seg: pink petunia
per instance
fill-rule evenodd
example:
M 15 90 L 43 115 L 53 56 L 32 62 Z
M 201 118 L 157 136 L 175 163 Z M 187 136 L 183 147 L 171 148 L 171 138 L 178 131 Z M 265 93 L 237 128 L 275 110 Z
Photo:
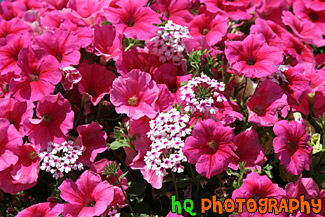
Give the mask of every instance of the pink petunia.
M 227 42 L 226 44 L 225 53 L 228 60 L 232 68 L 238 71 L 239 74 L 251 78 L 260 78 L 265 77 L 270 75 L 277 70 L 277 65 L 283 62 L 283 58 L 282 51 L 275 47 L 268 46 L 265 41 L 263 35 L 259 34 L 250 34 L 241 42 L 237 41 Z
M 0 118 L 4 118 L 8 120 L 10 124 L 14 125 L 17 130 L 23 135 L 24 135 L 24 130 L 23 123 L 26 118 L 32 118 L 33 116 L 33 112 L 34 104 L 30 101 L 28 101 L 22 102 L 13 98 L 3 98 L 1 99 L 0 100 Z
M 195 125 L 192 132 L 192 136 L 188 137 L 185 141 L 185 145 L 183 150 L 184 154 L 187 158 L 189 163 L 196 164 L 196 169 L 198 173 L 208 178 L 212 176 L 220 174 L 222 171 L 227 169 L 229 164 L 234 162 L 239 159 L 235 152 L 237 148 L 235 144 L 233 129 L 229 127 L 225 127 L 221 124 L 211 119 L 207 119 L 209 120 L 201 121 Z
M 65 136 L 68 132 L 73 127 L 74 113 L 71 109 L 71 106 L 68 100 L 63 97 L 61 93 L 57 95 L 53 95 L 47 96 L 40 100 L 36 108 L 36 115 L 39 119 L 26 119 L 24 123 L 26 134 L 31 142 L 36 145 L 40 144 L 42 147 L 46 148 L 49 142 L 60 142 L 65 141 Z
M 191 36 L 197 37 L 200 36 L 205 36 L 209 45 L 212 46 L 221 41 L 223 37 L 226 33 L 228 28 L 228 17 L 222 14 L 213 15 L 211 14 L 206 13 L 197 16 L 191 21 L 190 26 L 190 32 Z
M 12 71 L 2 74 L 0 72 L 0 98 L 4 98 L 11 97 L 9 91 L 9 84 L 11 80 L 16 78 L 17 80 L 19 77 L 19 75 L 15 74 L 14 71 Z
M 254 170 L 254 168 L 261 169 L 261 164 L 262 162 L 266 162 L 267 158 L 264 158 L 264 152 L 262 146 L 257 142 L 258 138 L 258 135 L 254 128 L 250 127 L 236 136 L 235 139 L 235 144 L 237 147 L 237 151 L 236 149 L 235 153 L 239 158 L 239 159 L 229 165 L 229 167 L 235 170 L 239 169 L 239 163 L 244 162 L 246 162 L 245 167 L 249 167 Z
M 72 15 L 82 19 L 83 21 L 89 25 L 92 25 L 96 23 L 96 18 L 100 15 L 102 14 L 104 8 L 107 8 L 109 5 L 111 0 L 69 0 L 67 7 L 72 9 Z
M 259 126 L 273 126 L 276 121 L 277 123 L 278 117 L 278 112 L 280 112 L 283 107 L 287 105 L 287 96 L 283 92 L 281 88 L 276 84 L 269 80 L 265 80 L 259 85 L 254 94 L 248 99 L 247 104 L 249 110 L 249 114 L 248 121 L 256 124 Z
M 175 23 L 184 26 L 188 26 L 192 19 L 193 19 L 193 15 L 189 12 L 192 6 L 191 2 L 188 0 L 157 0 L 152 6 L 152 10 L 158 11 L 163 15 L 166 20 L 172 20 L 174 24 Z
M 311 22 L 307 20 L 301 20 L 288 11 L 283 11 L 283 15 L 282 19 L 284 24 L 288 25 L 292 30 L 295 36 L 297 37 L 304 42 L 308 44 L 312 44 L 317 46 L 320 47 L 325 45 L 325 41 L 322 37 L 323 34 L 321 30 L 318 28 Z
M 19 192 L 27 189 L 31 188 L 37 184 L 38 176 L 40 167 L 38 153 L 40 148 L 31 144 L 25 143 L 20 148 L 20 152 L 18 156 L 18 161 L 13 165 L 0 173 L 0 180 L 3 180 L 0 183 L 0 188 L 5 192 L 15 195 Z
M 8 168 L 12 165 L 16 164 L 18 160 L 19 159 L 17 155 L 19 154 L 20 146 L 22 146 L 22 137 L 21 135 L 12 124 L 11 126 L 9 122 L 9 121 L 0 117 L 0 135 L 1 133 L 0 142 L 0 172 Z
M 313 90 L 309 86 L 310 80 L 304 76 L 305 66 L 307 65 L 303 64 L 299 64 L 295 66 L 283 71 L 282 74 L 284 76 L 283 79 L 279 78 L 278 82 L 284 92 L 287 96 L 288 103 L 291 105 L 297 105 L 302 102 L 301 101 L 304 95 L 309 93 Z
M 78 139 L 77 137 L 76 143 L 83 146 L 83 149 L 82 156 L 77 160 L 86 165 L 90 165 L 90 163 L 94 162 L 97 155 L 98 154 L 103 152 L 108 149 L 106 143 L 107 135 L 105 131 L 103 131 L 103 128 L 99 123 L 95 122 L 90 123 L 92 124 L 80 125 L 77 127 L 77 131 L 79 134 Z
M 112 25 L 102 25 L 104 26 L 95 25 L 94 28 L 95 29 L 94 34 L 94 45 L 97 52 L 96 54 L 105 58 L 105 60 L 110 60 L 112 57 L 115 61 L 119 55 L 120 51 L 119 47 L 121 42 L 120 43 L 120 38 L 117 34 L 116 36 L 116 31 Z
M 30 46 L 22 49 L 18 57 L 18 63 L 17 63 L 21 70 L 21 77 L 18 79 L 14 79 L 10 81 L 9 87 L 10 93 L 12 93 L 14 97 L 20 100 L 25 101 L 29 100 L 32 101 L 37 101 L 46 96 L 53 93 L 56 84 L 58 84 L 61 80 L 61 73 L 58 68 L 58 63 L 56 59 L 48 54 L 44 49 L 35 49 Z
M 63 212 L 64 204 L 58 204 L 46 202 L 44 203 L 39 203 L 31 206 L 25 209 L 17 214 L 16 217 L 36 217 L 40 216 L 47 217 L 57 217 Z
M 15 74 L 19 74 L 20 70 L 17 64 L 19 52 L 25 47 L 27 47 L 31 42 L 31 35 L 27 34 L 21 35 L 23 34 L 14 34 L 16 35 L 11 35 L 7 37 L 7 44 L 4 46 L 0 47 L 0 70 L 1 74 L 4 74 L 14 70 Z
M 157 86 L 156 82 L 151 80 L 151 77 L 148 73 L 135 69 L 126 74 L 125 78 L 121 77 L 121 76 L 114 81 L 110 95 L 110 99 L 113 105 L 116 106 L 115 109 L 117 113 L 123 113 L 127 114 L 130 118 L 134 119 L 138 119 L 144 116 L 146 116 L 152 119 L 156 116 L 157 112 L 155 109 L 155 104 L 159 96 L 159 89 Z
M 285 190 L 279 187 L 278 184 L 272 183 L 272 181 L 265 175 L 261 176 L 258 174 L 254 172 L 251 173 L 247 175 L 246 179 L 243 180 L 243 184 L 240 188 L 235 190 L 232 195 L 232 199 L 234 200 L 237 198 L 242 198 L 246 199 L 251 198 L 257 200 L 261 198 L 274 198 L 280 201 L 280 199 L 285 197 Z M 246 205 L 244 205 L 243 213 L 241 213 L 240 217 L 249 217 L 253 215 L 247 211 Z M 253 216 L 256 217 L 260 217 L 265 216 L 272 217 L 276 215 L 270 213 L 264 215 L 259 213 L 260 212 L 255 212 Z M 281 214 L 275 216 L 286 217 L 288 213 L 279 213 Z
M 315 93 L 315 95 L 313 99 L 313 110 L 315 117 L 319 117 L 320 115 L 322 118 L 324 111 L 325 113 L 325 84 L 323 83 L 318 89 Z
M 45 2 L 47 2 L 49 6 L 49 8 L 53 9 L 62 10 L 62 9 L 67 7 L 67 2 L 68 4 L 69 0 L 45 0 Z
M 72 65 L 78 65 L 81 55 L 79 51 L 81 46 L 77 37 L 73 32 L 69 30 L 64 30 L 58 29 L 54 32 L 50 31 L 45 31 L 41 36 L 37 37 L 35 41 L 38 46 L 45 49 L 48 53 L 57 59 L 60 63 L 60 67 L 66 67 Z
M 64 206 L 63 217 L 81 217 L 98 216 L 105 212 L 108 207 L 114 198 L 114 187 L 105 181 L 102 181 L 100 175 L 94 173 L 89 171 L 85 171 L 74 183 L 71 179 L 67 179 L 58 187 L 61 192 L 60 196 L 66 201 L 69 202 Z
M 161 189 L 163 184 L 163 176 L 157 176 L 156 172 L 155 170 L 147 169 L 145 166 L 144 168 L 140 170 L 142 174 L 144 179 L 149 183 L 150 183 L 153 188 L 157 189 Z
M 273 141 L 274 152 L 275 152 L 280 160 L 280 163 L 284 165 L 287 172 L 296 175 L 302 174 L 303 170 L 308 170 L 312 162 L 312 147 L 309 146 L 307 142 L 311 139 L 309 134 L 306 130 L 303 120 L 300 122 L 293 120 L 290 122 L 286 120 L 282 120 L 274 124 L 273 130 L 276 136 Z
M 159 14 L 155 13 L 151 8 L 145 6 L 147 2 L 146 0 L 139 0 L 135 1 L 131 0 L 121 0 L 116 3 L 120 8 L 109 7 L 107 11 L 106 10 L 106 15 L 107 19 L 115 25 L 116 29 L 119 34 L 124 34 L 126 37 L 136 39 L 142 40 L 146 40 L 156 35 L 158 28 L 152 24 L 157 24 L 161 23 L 159 18 Z
M 104 96 L 110 92 L 112 85 L 113 82 L 116 77 L 116 75 L 111 71 L 107 70 L 105 66 L 100 65 L 96 64 L 82 63 L 78 68 L 79 71 L 82 77 L 81 81 L 78 84 L 78 89 L 81 94 L 87 95 L 92 103 L 92 104 L 96 106 L 101 100 Z
M 317 199 L 321 199 L 323 204 L 324 204 L 325 193 L 323 196 L 321 191 L 320 191 L 318 186 L 316 182 L 311 178 L 303 178 L 300 176 L 298 180 L 294 183 L 289 183 L 285 186 L 286 194 L 287 198 L 295 198 L 299 200 L 301 195 L 305 195 L 305 200 Z M 309 214 L 302 213 L 299 211 L 295 211 L 294 213 L 290 214 L 290 217 L 296 216 L 297 217 L 321 217 L 325 212 L 324 208 L 320 211 L 322 212 L 318 215 L 312 212 Z

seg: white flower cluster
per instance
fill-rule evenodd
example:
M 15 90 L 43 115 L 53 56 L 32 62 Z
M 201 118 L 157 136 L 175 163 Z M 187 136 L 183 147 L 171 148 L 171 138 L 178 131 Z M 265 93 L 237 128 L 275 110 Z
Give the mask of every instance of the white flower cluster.
M 181 94 L 180 99 L 186 103 L 184 110 L 192 113 L 198 110 L 203 113 L 208 113 L 215 114 L 217 109 L 215 105 L 216 102 L 221 102 L 227 100 L 221 92 L 225 90 L 225 86 L 223 82 L 219 82 L 205 75 L 200 76 L 202 77 L 197 77 L 191 80 L 186 84 L 180 88 Z
M 83 170 L 83 164 L 78 161 L 78 157 L 82 155 L 82 147 L 75 145 L 74 146 L 72 141 L 65 142 L 61 144 L 56 144 L 49 141 L 47 149 L 42 151 L 39 155 L 42 161 L 40 169 L 47 172 L 51 172 L 54 178 L 58 179 L 64 177 L 63 172 L 68 173 L 72 170 Z
M 151 150 L 146 153 L 145 159 L 146 167 L 155 171 L 158 176 L 164 176 L 168 174 L 166 169 L 170 169 L 174 172 L 180 173 L 184 171 L 184 168 L 181 164 L 181 162 L 186 162 L 187 160 L 182 151 L 185 143 L 182 138 L 191 133 L 191 129 L 186 127 L 190 118 L 187 114 L 182 114 L 174 108 L 169 111 L 165 113 L 160 113 L 155 120 L 150 120 L 150 126 L 151 130 L 147 134 L 148 138 L 152 141 Z
M 290 67 L 287 65 L 279 65 L 278 67 L 278 71 L 273 73 L 273 74 L 268 77 L 270 80 L 279 85 L 283 84 L 288 83 L 288 81 L 286 77 L 283 73 L 285 71 L 289 69 Z
M 164 62 L 167 61 L 171 61 L 176 65 L 181 65 L 181 60 L 184 58 L 183 53 L 184 49 L 185 51 L 185 46 L 182 40 L 184 38 L 190 38 L 190 36 L 188 28 L 177 24 L 174 24 L 170 19 L 165 25 L 165 26 L 160 28 L 157 33 L 157 36 L 151 39 L 152 43 L 153 41 L 153 46 L 152 50 L 155 54 L 159 56 L 160 60 L 160 61 Z

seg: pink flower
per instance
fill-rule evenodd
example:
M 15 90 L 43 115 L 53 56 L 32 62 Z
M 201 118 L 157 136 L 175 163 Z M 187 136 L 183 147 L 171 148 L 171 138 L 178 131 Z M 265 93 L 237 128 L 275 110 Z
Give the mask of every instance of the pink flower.
M 317 117 L 321 116 L 322 118 L 324 111 L 325 113 L 325 84 L 322 84 L 319 88 L 315 93 L 315 95 L 313 99 L 313 110 L 315 117 Z
M 19 148 L 22 144 L 22 137 L 12 124 L 11 126 L 9 122 L 7 119 L 0 118 L 0 135 L 1 133 L 0 142 L 0 172 L 8 168 L 12 165 L 16 164 L 18 160 L 18 156 L 20 148 Z
M 6 45 L 7 41 L 6 39 L 9 35 L 14 34 L 27 33 L 29 29 L 28 25 L 27 24 L 26 25 L 24 21 L 17 17 L 16 17 L 8 21 L 4 20 L 6 19 L 1 19 L 0 22 L 0 46 Z
M 19 75 L 16 74 L 12 71 L 2 74 L 0 72 L 0 98 L 5 98 L 10 97 L 9 88 L 9 84 L 12 79 L 19 78 Z
M 237 147 L 237 151 L 236 149 L 235 153 L 239 158 L 239 159 L 229 165 L 229 167 L 235 170 L 239 169 L 239 163 L 244 162 L 246 162 L 245 167 L 249 167 L 254 170 L 254 168 L 261 169 L 261 163 L 264 162 L 264 164 L 267 160 L 265 157 L 263 161 L 264 153 L 262 146 L 258 143 L 257 144 L 258 136 L 258 135 L 254 129 L 254 128 L 250 127 L 236 136 L 235 139 L 235 144 Z
M 309 84 L 310 80 L 305 77 L 303 73 L 304 73 L 306 64 L 299 64 L 294 67 L 290 68 L 289 69 L 282 72 L 285 77 L 286 81 L 284 80 L 279 81 L 279 83 L 282 88 L 282 89 L 287 96 L 288 103 L 291 105 L 296 105 L 300 104 L 302 99 L 304 95 L 310 93 L 312 90 Z
M 66 67 L 72 65 L 78 65 L 80 58 L 80 49 L 81 45 L 76 35 L 72 31 L 68 30 L 57 29 L 55 32 L 45 31 L 41 36 L 37 37 L 35 41 L 38 46 L 45 49 L 51 55 L 57 59 L 60 63 L 60 67 Z
M 22 102 L 13 98 L 3 98 L 1 99 L 0 100 L 0 118 L 4 118 L 8 120 L 10 124 L 14 125 L 17 130 L 23 135 L 24 135 L 24 131 L 23 122 L 26 118 L 32 118 L 33 116 L 33 112 L 34 104 L 30 101 L 28 101 Z
M 305 196 L 305 200 L 316 199 L 318 198 L 323 200 L 323 206 L 324 208 L 324 201 L 325 195 L 322 195 L 316 182 L 311 178 L 304 178 L 300 177 L 295 183 L 288 183 L 285 187 L 286 192 L 286 196 L 289 198 L 295 198 L 299 200 L 299 196 L 303 195 Z M 297 211 L 290 215 L 290 217 L 296 216 L 303 217 L 321 217 L 323 213 L 324 216 L 325 211 L 323 208 L 319 215 L 313 213 L 309 214 L 302 213 L 299 211 Z
M 96 18 L 102 13 L 104 8 L 108 7 L 110 0 L 69 0 L 67 7 L 73 9 L 72 14 L 77 17 L 81 18 L 84 22 L 90 25 L 91 25 L 95 24 Z
M 84 149 L 82 155 L 82 156 L 77 160 L 86 165 L 90 165 L 90 163 L 94 162 L 97 155 L 98 154 L 103 152 L 108 149 L 107 148 L 106 142 L 107 136 L 105 131 L 103 131 L 103 128 L 99 123 L 95 122 L 90 123 L 92 124 L 80 125 L 77 128 L 79 135 L 77 139 L 77 145 L 82 145 Z
M 25 129 L 29 139 L 33 144 L 39 144 L 46 149 L 48 142 L 58 142 L 65 141 L 65 136 L 68 132 L 73 127 L 74 113 L 71 109 L 71 106 L 68 100 L 63 97 L 61 93 L 57 95 L 53 95 L 47 96 L 40 100 L 36 108 L 36 115 L 39 119 L 26 119 L 24 123 Z
M 317 46 L 320 47 L 325 45 L 325 40 L 322 38 L 323 32 L 318 28 L 311 22 L 307 20 L 301 20 L 288 11 L 283 11 L 283 15 L 282 19 L 284 24 L 288 25 L 291 28 L 293 32 L 299 39 L 308 44 L 312 44 Z
M 232 68 L 238 71 L 239 74 L 251 78 L 260 78 L 265 77 L 270 75 L 277 70 L 277 66 L 283 61 L 283 57 L 282 53 L 278 48 L 274 47 L 268 46 L 265 42 L 263 35 L 259 34 L 250 34 L 241 42 L 237 41 L 227 42 L 226 44 L 225 53 L 228 60 Z
M 281 164 L 284 164 L 286 171 L 292 174 L 296 175 L 300 175 L 304 169 L 308 170 L 312 162 L 312 147 L 309 146 L 307 142 L 311 139 L 309 134 L 306 130 L 303 120 L 300 122 L 293 120 L 290 122 L 286 120 L 283 120 L 278 122 L 274 125 L 273 130 L 276 136 L 273 142 L 274 151 L 277 155 L 280 160 Z
M 104 26 L 95 25 L 94 28 L 95 29 L 94 34 L 94 45 L 98 55 L 100 56 L 104 56 L 106 61 L 112 58 L 116 60 L 120 52 L 119 48 L 121 43 L 120 42 L 120 38 L 117 34 L 116 36 L 116 31 L 112 25 L 102 25 Z
M 283 92 L 281 88 L 276 84 L 269 80 L 264 80 L 258 87 L 253 95 L 248 99 L 247 104 L 249 110 L 249 114 L 248 121 L 256 124 L 259 126 L 273 126 L 278 120 L 278 114 L 282 109 L 283 107 L 287 105 L 287 96 Z
M 19 55 L 17 63 L 21 70 L 21 76 L 19 79 L 15 79 L 11 80 L 9 87 L 11 93 L 13 93 L 14 97 L 20 100 L 25 101 L 29 100 L 32 101 L 37 101 L 53 92 L 55 88 L 54 84 L 55 85 L 59 83 L 61 79 L 61 73 L 58 68 L 58 64 L 57 60 L 53 57 L 47 54 L 44 49 L 35 49 L 30 46 L 22 49 Z
M 113 82 L 116 77 L 116 75 L 111 71 L 107 70 L 105 66 L 100 65 L 96 64 L 82 63 L 78 68 L 79 71 L 82 77 L 81 81 L 78 84 L 78 89 L 81 94 L 84 94 L 88 96 L 92 103 L 92 104 L 96 106 L 101 100 L 104 96 L 110 92 L 112 85 Z
M 144 116 L 146 116 L 152 119 L 156 116 L 157 112 L 155 109 L 155 104 L 159 96 L 159 89 L 157 86 L 156 82 L 151 80 L 151 76 L 149 74 L 139 70 L 135 69 L 126 74 L 125 78 L 121 77 L 121 76 L 114 81 L 110 95 L 110 99 L 112 103 L 115 107 L 117 113 L 123 113 L 127 114 L 130 118 L 134 119 L 138 119 Z
M 0 173 L 0 179 L 5 181 L 2 186 L 0 182 L 0 188 L 5 192 L 15 195 L 19 192 L 27 189 L 31 188 L 37 184 L 39 170 L 40 166 L 39 163 L 38 152 L 39 148 L 25 142 L 20 148 L 20 152 L 18 156 L 18 161 L 13 165 Z
M 47 202 L 45 203 L 41 203 L 33 205 L 32 206 L 25 209 L 17 214 L 16 217 L 35 217 L 39 216 L 48 217 L 57 217 L 62 213 L 64 206 L 64 204 L 55 204 Z
M 252 6 L 252 1 L 250 0 L 234 0 L 230 1 L 226 0 L 200 0 L 200 2 L 205 4 L 208 11 L 215 13 L 219 11 L 225 11 L 232 20 L 240 20 L 238 19 L 248 20 L 253 16 L 246 11 Z
M 157 176 L 156 171 L 150 169 L 150 170 L 145 167 L 144 168 L 140 170 L 142 174 L 144 179 L 150 184 L 151 184 L 152 187 L 156 189 L 161 189 L 163 184 L 163 176 Z
M 289 10 L 289 6 L 291 5 L 288 0 L 280 1 L 265 0 L 261 1 L 254 1 L 259 3 L 256 4 L 256 14 L 260 17 L 266 20 L 272 21 L 278 24 L 279 25 L 283 25 L 282 23 L 281 16 L 283 11 Z
M 50 8 L 56 9 L 59 10 L 63 10 L 61 9 L 66 8 L 67 4 L 70 1 L 68 0 L 45 0 L 45 2 L 47 2 Z
M 6 45 L 1 47 L 0 48 L 0 68 L 1 74 L 4 74 L 9 72 L 10 71 L 14 71 L 16 75 L 20 73 L 20 69 L 17 65 L 18 56 L 21 49 L 28 46 L 31 42 L 31 36 L 28 34 L 22 35 L 14 34 L 16 35 L 11 35 L 7 37 L 8 41 Z
M 121 0 L 116 3 L 120 8 L 116 8 L 110 7 L 108 8 L 106 16 L 108 20 L 114 24 L 118 33 L 126 35 L 126 37 L 136 39 L 142 40 L 146 40 L 156 35 L 158 28 L 152 24 L 157 24 L 161 23 L 159 18 L 159 14 L 155 13 L 151 8 L 145 6 L 147 2 L 146 0 L 139 0 L 135 1 L 131 0 Z
M 82 76 L 79 71 L 75 68 L 70 66 L 66 67 L 61 69 L 62 73 L 62 78 L 61 83 L 64 89 L 66 90 L 70 90 L 72 89 L 74 84 L 76 84 L 80 82 L 82 78 Z
M 207 119 L 209 120 L 201 121 L 196 124 L 192 132 L 192 136 L 188 137 L 185 141 L 185 145 L 183 150 L 184 154 L 187 158 L 189 163 L 196 164 L 196 169 L 198 173 L 208 178 L 212 176 L 220 174 L 222 171 L 227 169 L 229 164 L 239 159 L 235 152 L 237 148 L 234 143 L 234 136 L 233 129 L 229 127 L 225 127 L 221 124 L 212 120 L 213 119 Z
M 228 28 L 228 17 L 222 14 L 213 15 L 212 17 L 212 14 L 205 13 L 195 17 L 191 22 L 190 25 L 190 32 L 191 36 L 197 37 L 198 36 L 205 36 L 209 45 L 212 46 L 221 41 L 223 36 L 225 36 L 226 33 Z
M 243 184 L 240 188 L 235 190 L 232 195 L 232 199 L 234 200 L 237 198 L 246 198 L 244 199 L 252 198 L 256 200 L 260 199 L 261 198 L 275 198 L 279 201 L 281 198 L 285 197 L 285 190 L 281 188 L 276 184 L 271 181 L 266 175 L 261 176 L 254 172 L 251 173 L 247 175 L 246 179 L 243 180 Z M 249 217 L 253 215 L 247 211 L 246 206 L 245 204 L 244 206 L 243 213 L 239 216 L 244 217 Z M 256 217 L 264 216 L 271 217 L 275 216 L 274 214 L 270 213 L 264 215 L 257 212 L 255 212 L 253 216 Z M 276 216 L 284 217 L 288 215 L 285 213 L 281 213 Z
M 76 181 L 75 183 L 70 179 L 64 180 L 62 184 L 58 187 L 61 192 L 60 196 L 69 203 L 64 205 L 63 217 L 81 217 L 98 216 L 105 212 L 108 207 L 113 200 L 114 194 L 114 187 L 105 181 L 102 181 L 99 175 L 89 171 L 85 171 Z
M 171 20 L 175 23 L 184 26 L 188 26 L 192 19 L 193 19 L 193 15 L 189 12 L 192 6 L 191 2 L 188 0 L 157 0 L 152 6 L 152 10 L 159 11 L 164 16 L 166 20 Z

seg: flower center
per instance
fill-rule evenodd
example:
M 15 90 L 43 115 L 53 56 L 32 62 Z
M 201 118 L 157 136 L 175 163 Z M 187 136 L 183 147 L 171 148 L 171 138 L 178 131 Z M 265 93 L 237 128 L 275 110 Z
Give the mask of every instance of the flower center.
M 247 65 L 254 65 L 256 62 L 256 58 L 252 57 L 248 57 L 247 59 L 246 57 L 246 61 Z
M 210 148 L 214 151 L 216 151 L 218 149 L 217 142 L 215 140 L 211 140 L 208 144 Z
M 318 14 L 315 12 L 311 12 L 308 14 L 309 18 L 313 21 L 316 21 L 318 18 Z
M 51 116 L 48 114 L 46 114 L 42 116 L 42 118 L 46 123 L 47 121 L 47 123 L 51 121 Z
M 38 157 L 37 153 L 34 151 L 33 152 L 29 152 L 28 154 L 28 158 L 32 160 Z
M 4 83 L 2 86 L 3 92 L 5 93 L 9 92 L 9 84 L 8 83 Z
M 30 74 L 29 77 L 29 81 L 39 81 L 39 76 L 35 74 Z
M 133 27 L 135 23 L 135 19 L 133 18 L 129 18 L 126 22 L 125 24 L 129 27 Z
M 263 113 L 263 108 L 259 105 L 258 105 L 254 107 L 253 110 L 254 113 L 258 114 L 258 115 Z
M 94 207 L 96 205 L 96 201 L 92 199 L 90 199 L 86 201 L 85 206 L 88 207 Z
M 209 28 L 206 27 L 202 29 L 202 33 L 203 35 L 207 35 L 209 32 L 210 31 Z
M 295 149 L 297 147 L 297 143 L 294 141 L 288 141 L 287 146 L 287 148 L 291 149 Z
M 136 96 L 132 96 L 134 97 L 130 97 L 128 100 L 128 104 L 133 106 L 137 104 L 138 102 L 138 100 Z

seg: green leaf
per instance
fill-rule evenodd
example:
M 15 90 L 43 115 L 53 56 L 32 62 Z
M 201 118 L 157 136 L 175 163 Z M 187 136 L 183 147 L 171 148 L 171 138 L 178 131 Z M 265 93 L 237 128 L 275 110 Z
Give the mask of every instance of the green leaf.
M 109 145 L 109 148 L 112 150 L 116 150 L 122 147 L 132 147 L 124 141 L 118 140 L 117 140 L 115 141 Z
M 120 182 L 128 173 L 128 171 L 123 174 L 118 178 Z

